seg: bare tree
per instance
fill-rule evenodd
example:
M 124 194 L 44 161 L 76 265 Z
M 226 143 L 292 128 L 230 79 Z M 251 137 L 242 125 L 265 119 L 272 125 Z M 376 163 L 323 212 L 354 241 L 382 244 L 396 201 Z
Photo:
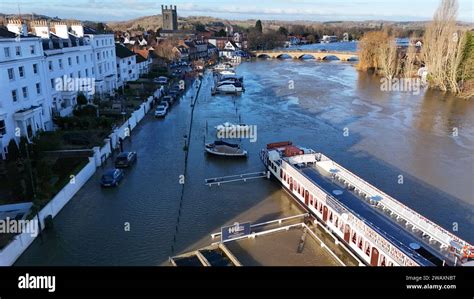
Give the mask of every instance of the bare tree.
M 397 47 L 395 37 L 389 37 L 382 41 L 378 49 L 378 57 L 380 69 L 380 73 L 387 78 L 391 79 L 399 74 L 399 63 Z
M 463 48 L 465 44 L 465 32 L 457 29 L 456 24 L 456 19 L 458 11 L 458 4 L 457 0 L 442 0 L 434 15 L 433 21 L 427 25 L 423 43 L 422 56 L 429 73 L 428 77 L 430 86 L 445 91 L 460 92 L 458 81 L 459 68 L 462 58 Z
M 167 60 L 172 60 L 176 58 L 177 54 L 174 50 L 175 47 L 178 46 L 179 42 L 176 38 L 169 38 L 167 39 L 162 41 L 158 44 L 156 46 L 154 51 L 156 55 Z
M 358 70 L 366 70 L 371 69 L 378 70 L 382 67 L 380 57 L 381 53 L 388 50 L 389 38 L 387 32 L 383 31 L 372 31 L 364 34 L 360 41 L 358 45 L 358 50 L 359 62 L 357 66 Z M 385 49 L 382 51 L 378 49 Z
M 410 78 L 414 76 L 415 70 L 415 65 L 417 52 L 416 48 L 414 44 L 414 36 L 412 35 L 410 39 L 410 43 L 407 50 L 404 61 L 403 66 L 403 77 L 408 78 Z

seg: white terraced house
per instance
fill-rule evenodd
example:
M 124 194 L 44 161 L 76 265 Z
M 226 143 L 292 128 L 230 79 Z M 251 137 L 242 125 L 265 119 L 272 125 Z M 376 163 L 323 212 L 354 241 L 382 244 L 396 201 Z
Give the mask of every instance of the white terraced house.
M 41 39 L 35 36 L 28 35 L 25 25 L 18 22 L 10 24 L 9 28 L 12 32 L 4 28 L 0 28 L 0 127 L 0 153 L 4 159 L 10 140 L 23 136 L 29 138 L 33 136 L 40 130 L 52 129 L 51 101 L 45 69 L 45 62 Z
M 139 77 L 139 72 L 136 61 L 136 54 L 130 50 L 126 47 L 118 43 L 115 44 L 116 54 L 116 62 L 117 78 L 117 82 L 119 87 L 123 86 L 126 82 L 131 81 L 136 81 Z
M 83 92 L 90 100 L 94 94 L 99 95 L 113 95 L 117 85 L 117 76 L 114 34 L 100 34 L 79 24 L 73 24 L 69 27 L 64 23 L 58 22 L 34 21 L 29 24 L 32 32 L 28 33 L 26 24 L 19 20 L 9 20 L 6 28 L 0 26 L 0 153 L 4 159 L 10 139 L 24 136 L 29 139 L 41 130 L 51 130 L 53 126 L 52 121 L 52 115 L 66 116 L 71 114 L 75 106 L 78 92 Z

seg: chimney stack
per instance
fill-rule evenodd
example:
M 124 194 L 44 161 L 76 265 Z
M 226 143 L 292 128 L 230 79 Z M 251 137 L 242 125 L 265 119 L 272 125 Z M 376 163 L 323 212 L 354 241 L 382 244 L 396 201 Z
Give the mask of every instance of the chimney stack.
M 48 22 L 45 20 L 36 20 L 31 22 L 31 27 L 32 27 L 35 34 L 35 35 L 45 39 L 49 39 L 50 37 L 50 28 Z
M 51 25 L 54 26 L 54 31 L 57 36 L 63 39 L 67 39 L 69 38 L 68 31 L 68 26 L 63 22 L 52 22 Z
M 7 25 L 7 29 L 11 32 L 23 37 L 27 37 L 28 36 L 28 32 L 27 25 L 26 23 L 19 19 L 9 19 Z
M 72 24 L 71 25 L 71 29 L 77 37 L 81 38 L 84 37 L 84 31 L 83 27 L 81 23 L 74 23 Z

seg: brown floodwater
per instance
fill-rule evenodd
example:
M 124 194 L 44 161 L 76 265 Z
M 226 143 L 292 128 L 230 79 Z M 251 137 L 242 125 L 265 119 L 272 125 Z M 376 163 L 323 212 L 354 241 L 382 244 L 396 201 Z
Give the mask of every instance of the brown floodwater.
M 423 90 L 419 92 L 382 91 L 379 78 L 356 71 L 353 64 L 337 62 L 261 60 L 242 64 L 236 70 L 244 79 L 246 90 L 241 96 L 211 96 L 212 75 L 205 75 L 195 111 L 189 146 L 188 167 L 182 200 L 179 179 L 184 170 L 183 136 L 188 133 L 193 87 L 183 99 L 173 107 L 165 119 L 157 120 L 150 116 L 132 133 L 132 140 L 125 146 L 138 152 L 138 162 L 126 172 L 125 180 L 117 189 L 104 190 L 99 187 L 100 169 L 54 220 L 54 229 L 37 239 L 19 259 L 15 265 L 158 265 L 166 263 L 168 257 L 196 247 L 208 245 L 210 233 L 218 231 L 221 226 L 238 221 L 260 222 L 300 213 L 299 209 L 274 180 L 260 179 L 245 183 L 236 183 L 210 188 L 204 184 L 205 178 L 259 171 L 263 169 L 257 153 L 267 143 L 285 140 L 320 151 L 400 201 L 470 242 L 474 242 L 474 103 L 441 93 Z M 249 158 L 242 160 L 217 159 L 204 155 L 204 144 L 215 137 L 214 126 L 226 121 L 235 122 L 257 125 L 257 142 L 242 139 L 242 146 L 249 151 Z M 124 231 L 124 222 L 130 223 L 130 231 Z

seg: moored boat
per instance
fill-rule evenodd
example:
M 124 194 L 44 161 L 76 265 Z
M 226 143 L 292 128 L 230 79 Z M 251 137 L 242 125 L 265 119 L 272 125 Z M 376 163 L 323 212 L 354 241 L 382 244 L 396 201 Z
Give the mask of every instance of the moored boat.
M 310 149 L 294 145 L 290 141 L 267 144 L 261 151 L 260 156 L 269 173 L 279 181 L 286 191 L 290 194 L 316 218 L 315 222 L 326 228 L 333 236 L 354 252 L 363 263 L 374 266 L 429 266 L 464 265 L 474 258 L 474 246 L 375 187 L 323 154 Z
M 241 148 L 240 145 L 236 144 L 229 143 L 224 141 L 217 140 L 216 142 L 206 144 L 205 149 L 207 153 L 219 156 L 236 157 L 246 157 L 247 155 L 247 151 Z

